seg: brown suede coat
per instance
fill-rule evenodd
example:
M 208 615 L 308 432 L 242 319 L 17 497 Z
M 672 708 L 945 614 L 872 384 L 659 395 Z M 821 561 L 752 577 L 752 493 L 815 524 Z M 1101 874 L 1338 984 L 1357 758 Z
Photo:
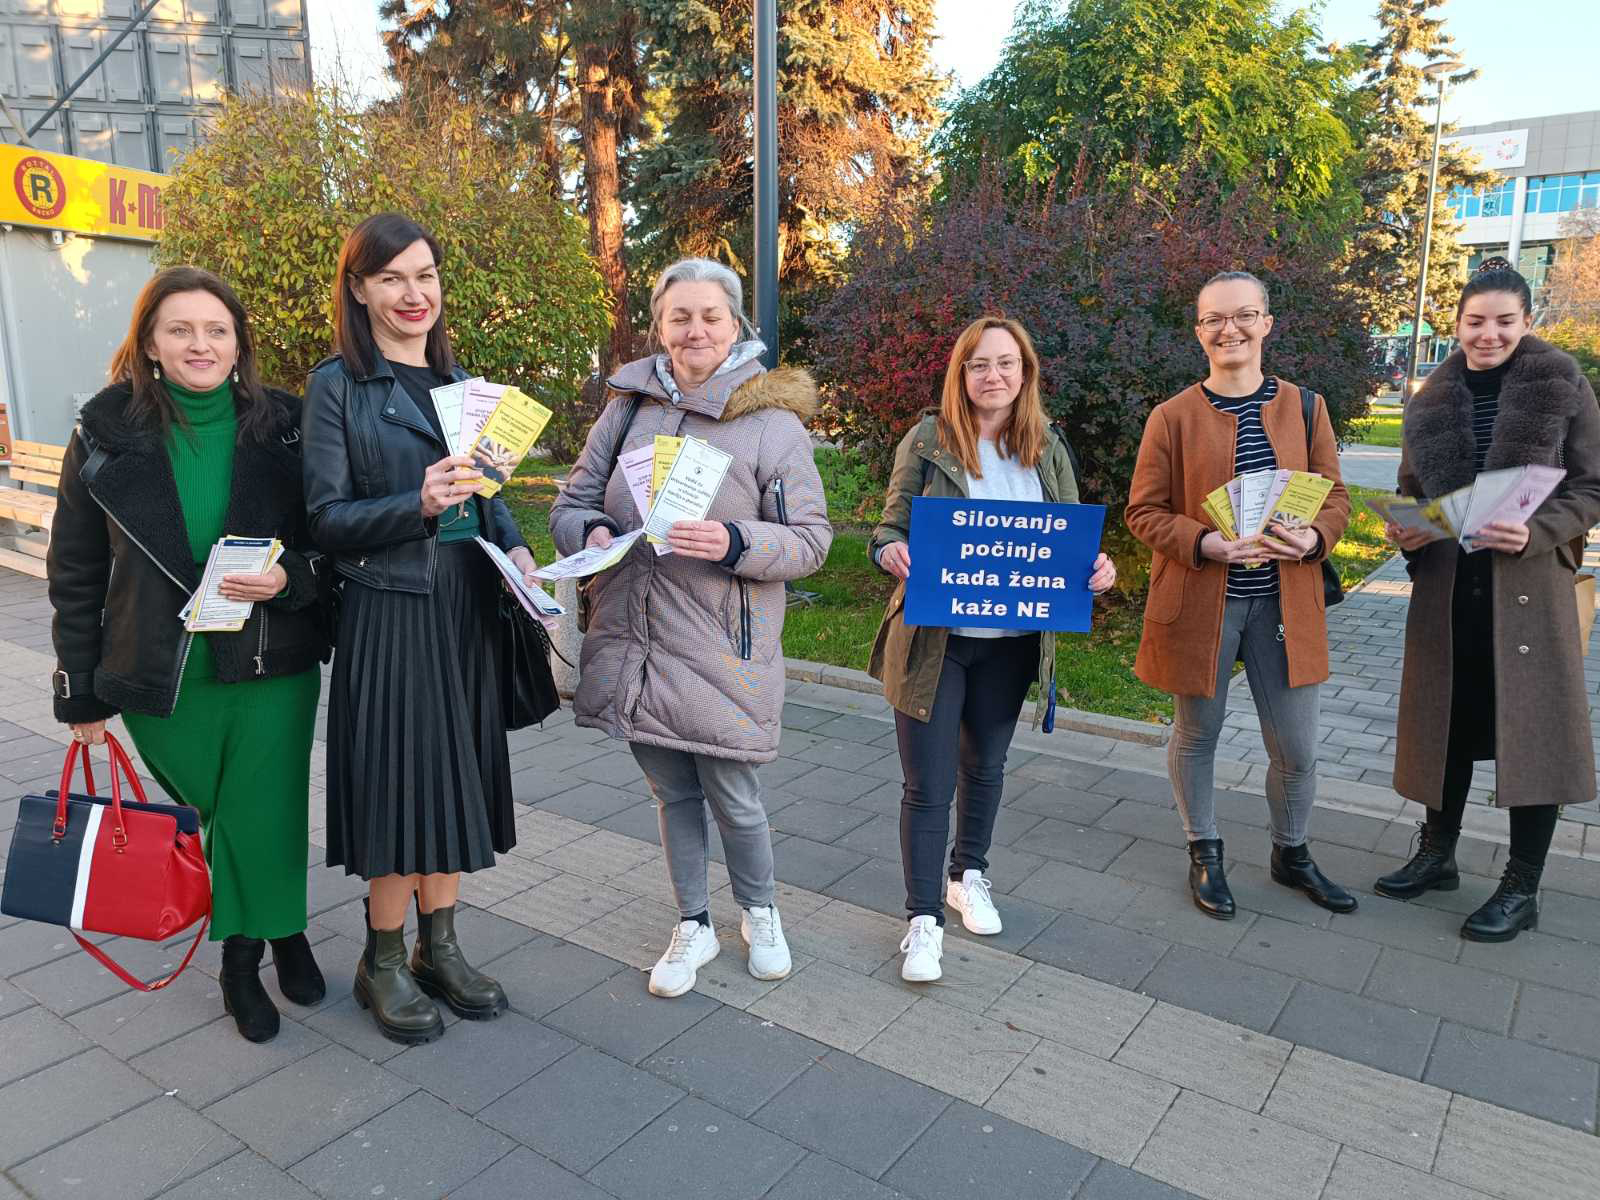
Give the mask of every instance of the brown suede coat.
M 1583 659 L 1579 650 L 1573 583 L 1578 560 L 1572 543 L 1600 520 L 1600 414 L 1593 391 L 1571 356 L 1531 335 L 1520 342 L 1502 384 L 1485 470 L 1539 463 L 1564 466 L 1568 475 L 1528 522 L 1529 542 L 1519 555 L 1479 550 L 1492 558 L 1493 643 L 1480 649 L 1494 659 L 1495 746 L 1478 748 L 1496 759 L 1496 804 L 1583 804 L 1595 798 L 1596 782 Z M 1452 598 L 1459 555 L 1456 541 L 1439 539 L 1407 557 L 1414 588 L 1408 612 L 1394 783 L 1397 793 L 1432 807 L 1440 806 L 1450 723 L 1453 682 Z M 1474 477 L 1473 403 L 1459 349 L 1436 369 L 1405 409 L 1399 490 L 1404 495 L 1434 498 L 1471 483 Z
M 1215 690 L 1225 598 L 1226 564 L 1199 558 L 1200 538 L 1215 527 L 1200 507 L 1206 495 L 1233 478 L 1237 419 L 1214 408 L 1198 384 L 1156 407 L 1148 420 L 1139 451 L 1124 518 L 1131 532 L 1153 552 L 1144 626 L 1134 671 L 1142 681 L 1173 694 L 1211 696 Z M 1313 525 L 1322 536 L 1322 552 L 1301 563 L 1280 562 L 1281 603 L 1290 687 L 1318 683 L 1328 678 L 1328 648 L 1320 563 L 1344 533 L 1351 505 L 1340 475 L 1336 442 L 1325 407 L 1317 403 L 1312 453 L 1308 463 L 1300 388 L 1280 378 L 1278 395 L 1262 409 L 1263 426 L 1281 469 L 1309 470 L 1336 481 Z

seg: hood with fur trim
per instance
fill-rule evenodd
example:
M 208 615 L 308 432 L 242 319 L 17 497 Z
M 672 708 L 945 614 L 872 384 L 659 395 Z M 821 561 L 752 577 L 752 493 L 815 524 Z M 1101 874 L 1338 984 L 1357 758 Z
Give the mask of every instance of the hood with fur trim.
M 769 371 L 753 360 L 723 376 L 714 376 L 698 394 L 682 392 L 678 404 L 685 409 L 723 421 L 768 409 L 792 412 L 803 423 L 808 423 L 817 411 L 819 400 L 817 386 L 807 370 L 794 367 L 779 367 Z M 606 381 L 614 392 L 642 394 L 660 403 L 671 405 L 674 401 L 656 377 L 654 355 L 625 364 Z

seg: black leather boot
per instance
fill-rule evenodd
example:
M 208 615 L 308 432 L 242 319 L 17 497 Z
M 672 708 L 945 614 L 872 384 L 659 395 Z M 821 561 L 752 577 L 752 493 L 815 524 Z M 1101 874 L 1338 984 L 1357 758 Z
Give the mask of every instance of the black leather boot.
M 1522 929 L 1535 929 L 1539 919 L 1537 895 L 1542 869 L 1509 857 L 1499 886 L 1489 900 L 1468 917 L 1460 930 L 1462 938 L 1483 942 L 1500 942 L 1512 940 Z
M 293 1003 L 308 1007 L 318 1005 L 326 997 L 326 983 L 313 955 L 309 942 L 304 931 L 287 937 L 272 939 L 273 959 L 281 992 Z
M 1271 855 L 1271 877 L 1277 883 L 1304 892 L 1315 904 L 1337 913 L 1350 913 L 1359 906 L 1355 896 L 1323 875 L 1312 859 L 1307 845 L 1302 843 L 1296 846 L 1274 846 Z
M 1446 830 L 1420 821 L 1416 850 L 1411 860 L 1398 870 L 1377 880 L 1373 888 L 1379 895 L 1409 901 L 1430 890 L 1453 891 L 1459 888 L 1459 873 L 1454 856 L 1460 830 Z
M 452 905 L 426 913 L 418 911 L 418 935 L 410 969 L 419 986 L 429 995 L 446 1003 L 455 1013 L 466 1019 L 485 1020 L 497 1017 L 507 1008 L 507 997 L 498 982 L 473 968 L 463 956 L 457 940 L 454 923 L 456 908 Z
M 1236 907 L 1225 877 L 1223 840 L 1219 839 L 1191 840 L 1188 845 L 1190 859 L 1189 882 L 1194 903 L 1206 915 L 1219 919 L 1227 920 L 1235 917 Z
M 223 940 L 222 963 L 219 978 L 226 1011 L 233 1016 L 240 1034 L 247 1040 L 257 1043 L 269 1041 L 278 1034 L 280 1026 L 279 1013 L 260 981 L 259 972 L 265 949 L 264 940 L 234 935 Z
M 403 929 L 377 930 L 371 927 L 369 914 L 365 950 L 357 968 L 353 990 L 354 999 L 363 1010 L 370 1009 L 378 1027 L 386 1038 L 404 1044 L 420 1044 L 437 1040 L 444 1032 L 443 1019 L 436 1005 L 422 992 L 407 965 Z

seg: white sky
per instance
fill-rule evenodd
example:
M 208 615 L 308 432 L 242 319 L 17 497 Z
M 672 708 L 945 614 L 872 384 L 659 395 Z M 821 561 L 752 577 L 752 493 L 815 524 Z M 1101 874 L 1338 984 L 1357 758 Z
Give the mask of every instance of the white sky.
M 1600 78 L 1593 65 L 1600 60 L 1600 20 L 1594 19 L 1594 0 L 1534 0 L 1517 8 L 1504 0 L 1449 0 L 1441 10 L 1467 63 L 1481 67 L 1483 76 L 1449 96 L 1446 116 L 1464 125 L 1600 108 Z M 313 59 L 319 78 L 329 78 L 337 67 L 369 93 L 378 94 L 385 88 L 384 57 L 378 39 L 377 0 L 309 0 Z M 977 81 L 998 61 L 1018 0 L 938 0 L 934 60 L 966 86 Z M 1323 31 L 1329 39 L 1347 43 L 1374 36 L 1377 0 L 1313 0 L 1312 7 L 1321 9 Z

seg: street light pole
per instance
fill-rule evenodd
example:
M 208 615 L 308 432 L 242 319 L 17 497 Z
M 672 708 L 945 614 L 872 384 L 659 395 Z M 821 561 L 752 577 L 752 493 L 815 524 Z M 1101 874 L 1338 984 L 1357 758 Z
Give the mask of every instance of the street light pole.
M 1447 85 L 1446 74 L 1463 66 L 1459 61 L 1443 61 L 1429 64 L 1422 69 L 1424 75 L 1434 78 L 1437 84 L 1436 117 L 1426 198 L 1425 216 L 1416 299 L 1407 359 L 1407 379 L 1402 401 L 1409 399 L 1416 386 L 1420 340 L 1426 294 L 1432 226 L 1442 127 L 1443 106 Z
M 753 71 L 755 168 L 754 175 L 754 313 L 758 331 L 767 348 L 763 361 L 771 369 L 778 364 L 778 192 L 777 155 L 778 145 L 776 72 L 777 0 L 755 0 Z

